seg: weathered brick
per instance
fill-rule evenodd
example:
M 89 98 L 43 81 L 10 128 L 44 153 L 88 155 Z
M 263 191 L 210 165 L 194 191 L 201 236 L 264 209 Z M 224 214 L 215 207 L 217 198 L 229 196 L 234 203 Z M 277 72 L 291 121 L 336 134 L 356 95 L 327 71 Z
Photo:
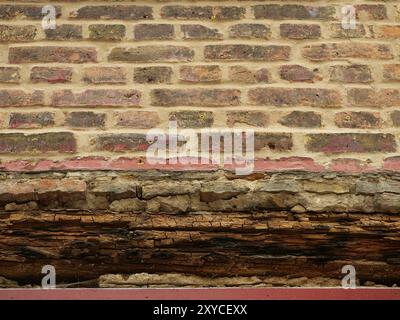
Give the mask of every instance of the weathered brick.
M 114 113 L 114 117 L 116 118 L 116 122 L 117 126 L 123 127 L 127 127 L 141 129 L 148 129 L 157 127 L 160 123 L 160 118 L 157 112 L 149 111 L 127 111 L 123 112 L 118 112 Z
M 153 9 L 149 6 L 123 5 L 89 5 L 80 8 L 75 11 L 70 13 L 70 18 L 79 19 L 87 19 L 116 20 L 144 20 L 153 19 Z
M 19 83 L 21 78 L 20 73 L 20 69 L 16 67 L 0 67 L 0 83 Z
M 134 26 L 134 39 L 139 40 L 145 40 L 164 39 L 162 40 L 169 39 L 173 39 L 175 35 L 174 28 L 174 26 L 170 24 L 140 24 Z
M 10 114 L 9 123 L 9 128 L 16 129 L 26 129 L 41 128 L 53 126 L 55 124 L 54 117 L 54 113 L 48 112 L 40 112 L 22 113 L 18 113 L 14 112 Z
M 249 99 L 252 104 L 263 105 L 286 106 L 301 106 L 324 107 L 340 107 L 342 104 L 342 99 L 340 94 L 337 90 L 313 88 L 257 88 L 249 90 Z
M 164 83 L 169 84 L 172 80 L 173 70 L 169 67 L 138 67 L 134 69 L 134 81 L 138 83 L 145 84 L 157 84 Z
M 22 90 L 16 90 L 0 89 L 0 107 L 18 107 L 35 106 L 40 105 L 44 103 L 44 95 L 43 91 L 36 90 L 32 92 L 26 92 Z
M 343 59 L 349 58 L 372 59 L 391 59 L 394 57 L 392 53 L 391 49 L 388 45 L 384 44 L 360 43 L 351 42 L 353 43 L 331 43 L 314 45 L 310 45 L 303 48 L 303 56 L 308 59 L 312 61 L 325 61 Z
M 65 124 L 70 127 L 73 128 L 83 128 L 81 129 L 90 128 L 103 128 L 105 125 L 105 114 L 103 113 L 88 112 L 84 111 L 85 112 L 72 112 L 68 113 L 65 120 Z
M 35 26 L 31 25 L 22 25 L 24 26 L 16 25 L 0 25 L 0 42 L 22 42 L 33 41 L 35 38 L 37 34 L 37 30 Z
M 283 151 L 288 151 L 292 149 L 293 145 L 292 134 L 286 133 L 274 133 L 256 132 L 254 136 L 254 150 L 259 151 L 266 148 L 272 151 L 280 152 Z
M 223 35 L 218 29 L 206 27 L 206 26 L 196 24 L 193 24 L 189 25 L 182 25 L 181 27 L 181 31 L 183 34 L 183 39 L 188 40 L 192 39 L 197 40 L 209 40 L 222 39 Z
M 26 135 L 22 133 L 4 133 L 0 134 L 0 153 L 5 154 L 37 153 L 40 154 L 49 152 L 66 153 L 71 153 L 76 152 L 76 142 L 73 134 L 69 132 L 52 132 L 50 133 L 43 133 Z
M 240 98 L 241 94 L 239 90 L 231 89 L 178 89 L 174 90 L 164 89 L 156 89 L 151 92 L 152 105 L 157 106 L 236 106 L 240 104 Z
M 161 17 L 167 19 L 194 20 L 209 20 L 216 21 L 233 20 L 237 20 L 243 18 L 246 12 L 245 8 L 234 6 L 190 6 L 171 5 L 162 7 L 161 12 Z
M 331 81 L 335 81 L 347 83 L 366 83 L 373 82 L 372 73 L 370 67 L 366 65 L 351 65 L 347 66 L 341 65 L 337 65 L 329 67 L 330 79 Z
M 231 111 L 227 113 L 227 124 L 229 127 L 233 127 L 237 124 L 243 124 L 256 127 L 266 127 L 268 123 L 269 118 L 268 115 L 262 112 L 258 111 Z
M 389 81 L 400 81 L 400 64 L 389 64 L 383 66 L 383 76 L 384 80 Z
M 192 61 L 194 56 L 194 51 L 188 47 L 178 46 L 140 46 L 133 48 L 114 48 L 108 57 L 109 61 L 139 62 L 185 62 Z
M 279 70 L 281 79 L 286 80 L 292 82 L 308 82 L 312 83 L 313 82 L 321 79 L 320 75 L 318 75 L 317 70 L 319 69 L 310 70 L 309 68 L 299 65 L 284 65 L 279 68 Z
M 44 47 L 36 46 L 31 46 L 27 47 L 9 47 L 9 62 L 13 64 L 28 63 L 76 63 L 97 62 L 97 52 L 95 48 L 89 47 L 68 47 L 48 46 Z
M 80 25 L 64 24 L 62 25 L 57 25 L 55 29 L 48 29 L 44 30 L 46 37 L 47 40 L 81 40 L 82 38 L 82 26 Z
M 363 112 L 340 112 L 335 115 L 335 123 L 338 127 L 343 128 L 363 128 L 367 129 L 376 128 L 381 128 L 381 119 L 379 113 Z
M 392 112 L 391 111 L 390 117 L 394 126 L 396 127 L 400 127 L 400 111 L 396 110 Z
M 374 26 L 373 30 L 377 38 L 390 39 L 400 39 L 400 25 L 380 25 L 378 26 Z
M 234 66 L 229 68 L 229 79 L 234 82 L 241 83 L 249 84 L 256 83 L 266 83 L 270 82 L 270 78 L 271 78 L 270 72 L 266 69 L 265 68 L 255 71 L 250 70 L 247 68 L 243 66 Z
M 182 81 L 199 83 L 197 82 L 216 82 L 222 80 L 222 72 L 221 68 L 217 65 L 207 66 L 184 66 L 180 67 L 180 74 L 179 79 Z
M 270 61 L 289 60 L 290 54 L 290 46 L 268 45 L 270 46 L 257 46 L 234 44 L 232 45 L 207 45 L 205 48 L 204 55 L 207 60 L 235 60 L 250 61 L 254 60 L 265 61 Z
M 400 103 L 400 90 L 396 89 L 385 89 L 377 90 L 366 88 L 353 88 L 348 90 L 347 94 L 349 103 L 351 106 L 364 107 L 397 107 Z
M 71 82 L 73 73 L 72 68 L 66 67 L 33 67 L 30 76 L 31 82 L 36 83 L 66 83 Z
M 126 83 L 127 80 L 124 68 L 120 67 L 90 67 L 84 69 L 82 79 L 84 82 L 94 84 L 121 84 Z
M 387 13 L 386 6 L 383 4 L 360 4 L 358 5 L 354 5 L 357 19 L 362 21 L 365 20 L 369 21 L 370 20 L 383 20 L 389 18 L 387 17 Z
M 329 28 L 331 33 L 331 37 L 334 38 L 346 38 L 344 39 L 351 38 L 362 38 L 366 37 L 366 33 L 365 26 L 362 24 L 358 23 L 355 25 L 355 29 L 345 29 L 343 28 L 341 23 L 334 23 L 329 25 Z
M 28 20 L 26 19 L 33 20 L 42 20 L 45 15 L 46 14 L 42 14 L 42 5 L 34 5 L 20 4 L 22 5 L 14 4 L 0 4 L 0 19 L 6 20 L 21 19 Z M 59 17 L 61 14 L 61 10 L 60 6 L 54 6 L 56 13 L 56 17 Z
M 112 24 L 108 25 L 102 24 L 92 24 L 88 26 L 89 32 L 89 37 L 91 40 L 108 41 L 117 41 L 121 40 L 125 37 L 126 29 L 124 25 L 120 24 Z
M 94 107 L 98 106 L 109 107 L 121 107 L 140 106 L 141 93 L 135 90 L 101 89 L 89 89 L 82 92 L 74 92 L 71 90 L 60 90 L 54 92 L 51 98 L 51 106 L 62 107 Z
M 343 153 L 352 152 L 363 153 L 386 152 L 392 152 L 396 151 L 396 146 L 395 137 L 391 134 L 344 133 L 332 133 L 330 134 L 310 134 L 306 136 L 306 147 L 308 151 L 316 152 L 335 153 Z
M 313 25 L 299 24 L 281 24 L 280 27 L 280 33 L 281 37 L 292 39 L 300 40 L 303 39 L 316 39 L 321 37 L 321 29 L 319 25 L 311 24 Z
M 201 128 L 212 127 L 214 121 L 214 117 L 212 112 L 208 111 L 177 111 L 169 114 L 169 119 L 177 121 L 178 128 Z
M 279 123 L 287 127 L 293 127 L 312 128 L 321 127 L 321 115 L 314 112 L 308 112 L 294 111 L 282 117 L 279 121 Z
M 334 6 L 309 6 L 289 4 L 285 5 L 273 4 L 269 4 L 267 5 L 257 5 L 253 6 L 254 15 L 256 19 L 267 19 L 282 20 L 286 19 L 301 20 L 336 20 L 335 13 L 336 11 Z
M 238 24 L 234 25 L 229 28 L 229 34 L 230 38 L 236 38 L 255 39 L 259 38 L 264 39 L 269 39 L 271 35 L 271 31 L 269 26 L 262 24 L 256 24 L 245 23 L 241 24 Z
M 102 134 L 95 137 L 95 149 L 102 151 L 117 152 L 136 151 L 146 151 L 151 143 L 146 140 L 146 134 L 136 133 L 124 133 L 120 134 Z

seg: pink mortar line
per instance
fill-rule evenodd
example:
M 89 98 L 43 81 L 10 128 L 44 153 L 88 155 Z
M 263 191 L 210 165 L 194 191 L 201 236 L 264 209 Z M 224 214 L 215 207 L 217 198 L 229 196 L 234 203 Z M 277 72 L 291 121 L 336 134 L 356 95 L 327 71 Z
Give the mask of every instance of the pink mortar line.
M 59 171 L 94 171 L 98 170 L 111 171 L 136 171 L 151 170 L 174 171 L 211 171 L 223 169 L 232 171 L 242 166 L 228 165 L 222 166 L 214 164 L 174 164 L 170 163 L 164 164 L 151 164 L 144 158 L 135 158 L 121 157 L 117 159 L 109 159 L 102 157 L 84 157 L 62 160 L 40 160 L 36 161 L 22 160 L 14 160 L 0 163 L 0 171 L 9 172 L 36 172 Z M 288 157 L 277 159 L 256 159 L 254 162 L 254 172 L 300 171 L 317 172 L 336 172 L 353 173 L 378 172 L 383 170 L 392 171 L 400 171 L 400 157 L 393 157 L 385 159 L 382 168 L 374 167 L 359 160 L 346 158 L 333 160 L 328 166 L 316 163 L 312 158 L 302 157 Z

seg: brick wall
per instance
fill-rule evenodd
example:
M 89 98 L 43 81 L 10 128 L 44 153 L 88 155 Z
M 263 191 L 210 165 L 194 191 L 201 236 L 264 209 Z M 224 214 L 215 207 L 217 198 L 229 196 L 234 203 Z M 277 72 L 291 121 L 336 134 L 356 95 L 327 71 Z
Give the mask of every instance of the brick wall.
M 357 20 L 356 29 L 342 29 L 341 7 L 350 3 L 343 1 L 155 1 L 119 2 L 53 1 L 57 15 L 56 30 L 43 30 L 41 8 L 50 3 L 39 1 L 9 1 L 0 3 L 0 140 L 1 166 L 2 170 L 107 169 L 118 169 L 122 158 L 122 169 L 140 168 L 148 143 L 144 138 L 150 128 L 167 128 L 170 119 L 176 119 L 180 128 L 252 128 L 256 131 L 255 142 L 259 166 L 261 170 L 292 169 L 354 171 L 387 169 L 399 171 L 398 145 L 400 93 L 400 6 L 397 1 L 353 1 Z
M 99 286 L 152 286 L 152 280 L 161 285 L 173 279 L 173 286 L 228 285 L 340 285 L 343 265 L 354 265 L 360 285 L 398 285 L 400 281 L 399 255 L 400 241 L 400 159 L 399 148 L 400 108 L 400 1 L 332 1 L 234 0 L 220 1 L 143 1 L 0 1 L 0 214 L 0 286 L 4 285 L 4 277 L 25 284 L 41 284 L 43 265 L 56 267 L 58 282 L 72 283 L 96 279 L 107 274 L 134 274 L 131 278 L 116 276 L 102 278 Z M 238 176 L 231 166 L 215 164 L 153 164 L 145 154 L 154 141 L 147 141 L 146 134 L 154 128 L 168 130 L 170 120 L 176 120 L 179 129 L 209 130 L 250 129 L 255 130 L 256 172 Z M 55 5 L 57 28 L 46 30 L 42 28 L 42 6 Z M 343 6 L 350 4 L 356 9 L 356 29 L 343 29 L 341 13 Z M 162 281 L 146 277 L 143 272 L 168 275 Z M 208 278 L 190 278 L 189 274 Z

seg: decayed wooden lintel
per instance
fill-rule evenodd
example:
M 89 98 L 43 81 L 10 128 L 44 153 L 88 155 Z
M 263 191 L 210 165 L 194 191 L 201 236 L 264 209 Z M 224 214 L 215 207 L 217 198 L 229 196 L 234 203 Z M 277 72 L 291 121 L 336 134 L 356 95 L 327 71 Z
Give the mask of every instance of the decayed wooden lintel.
M 335 279 L 342 278 L 341 267 L 347 264 L 355 265 L 360 282 L 370 281 L 391 286 L 400 283 L 400 217 L 386 214 L 312 213 L 269 212 L 243 213 L 200 212 L 177 215 L 172 214 L 112 213 L 105 211 L 88 212 L 78 211 L 43 211 L 39 212 L 2 212 L 0 220 L 0 275 L 23 283 L 40 283 L 42 266 L 48 264 L 55 266 L 57 274 L 57 282 L 74 282 L 95 279 L 104 274 L 167 273 L 180 273 L 208 277 L 264 276 L 269 277 L 313 278 L 320 277 Z

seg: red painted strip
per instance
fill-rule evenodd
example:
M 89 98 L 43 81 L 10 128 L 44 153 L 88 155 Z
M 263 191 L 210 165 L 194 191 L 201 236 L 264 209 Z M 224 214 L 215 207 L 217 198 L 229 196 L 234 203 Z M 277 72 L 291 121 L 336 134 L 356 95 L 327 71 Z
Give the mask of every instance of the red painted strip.
M 237 289 L 232 289 L 57 289 L 53 290 L 31 289 L 8 289 L 0 290 L 0 299 L 3 300 L 400 300 L 400 289 L 389 288 L 359 289 L 311 289 L 295 288 Z
M 142 157 L 134 158 L 122 157 L 115 159 L 109 159 L 102 157 L 91 156 L 87 157 L 58 160 L 47 160 L 45 159 L 33 161 L 27 160 L 16 160 L 0 163 L 0 171 L 11 172 L 36 172 L 59 171 L 101 170 L 126 171 L 135 170 L 139 171 L 146 170 L 187 171 L 214 170 L 222 169 L 229 170 L 244 167 L 232 165 L 202 164 L 200 159 L 187 158 L 187 164 L 177 163 L 153 164 Z M 383 169 L 370 166 L 357 159 L 336 159 L 327 167 L 314 161 L 313 159 L 305 157 L 284 157 L 279 159 L 259 158 L 254 160 L 254 172 L 272 172 L 297 170 L 315 172 L 346 172 L 351 173 L 374 172 L 379 172 Z M 386 158 L 383 170 L 394 171 L 400 171 L 400 157 Z

